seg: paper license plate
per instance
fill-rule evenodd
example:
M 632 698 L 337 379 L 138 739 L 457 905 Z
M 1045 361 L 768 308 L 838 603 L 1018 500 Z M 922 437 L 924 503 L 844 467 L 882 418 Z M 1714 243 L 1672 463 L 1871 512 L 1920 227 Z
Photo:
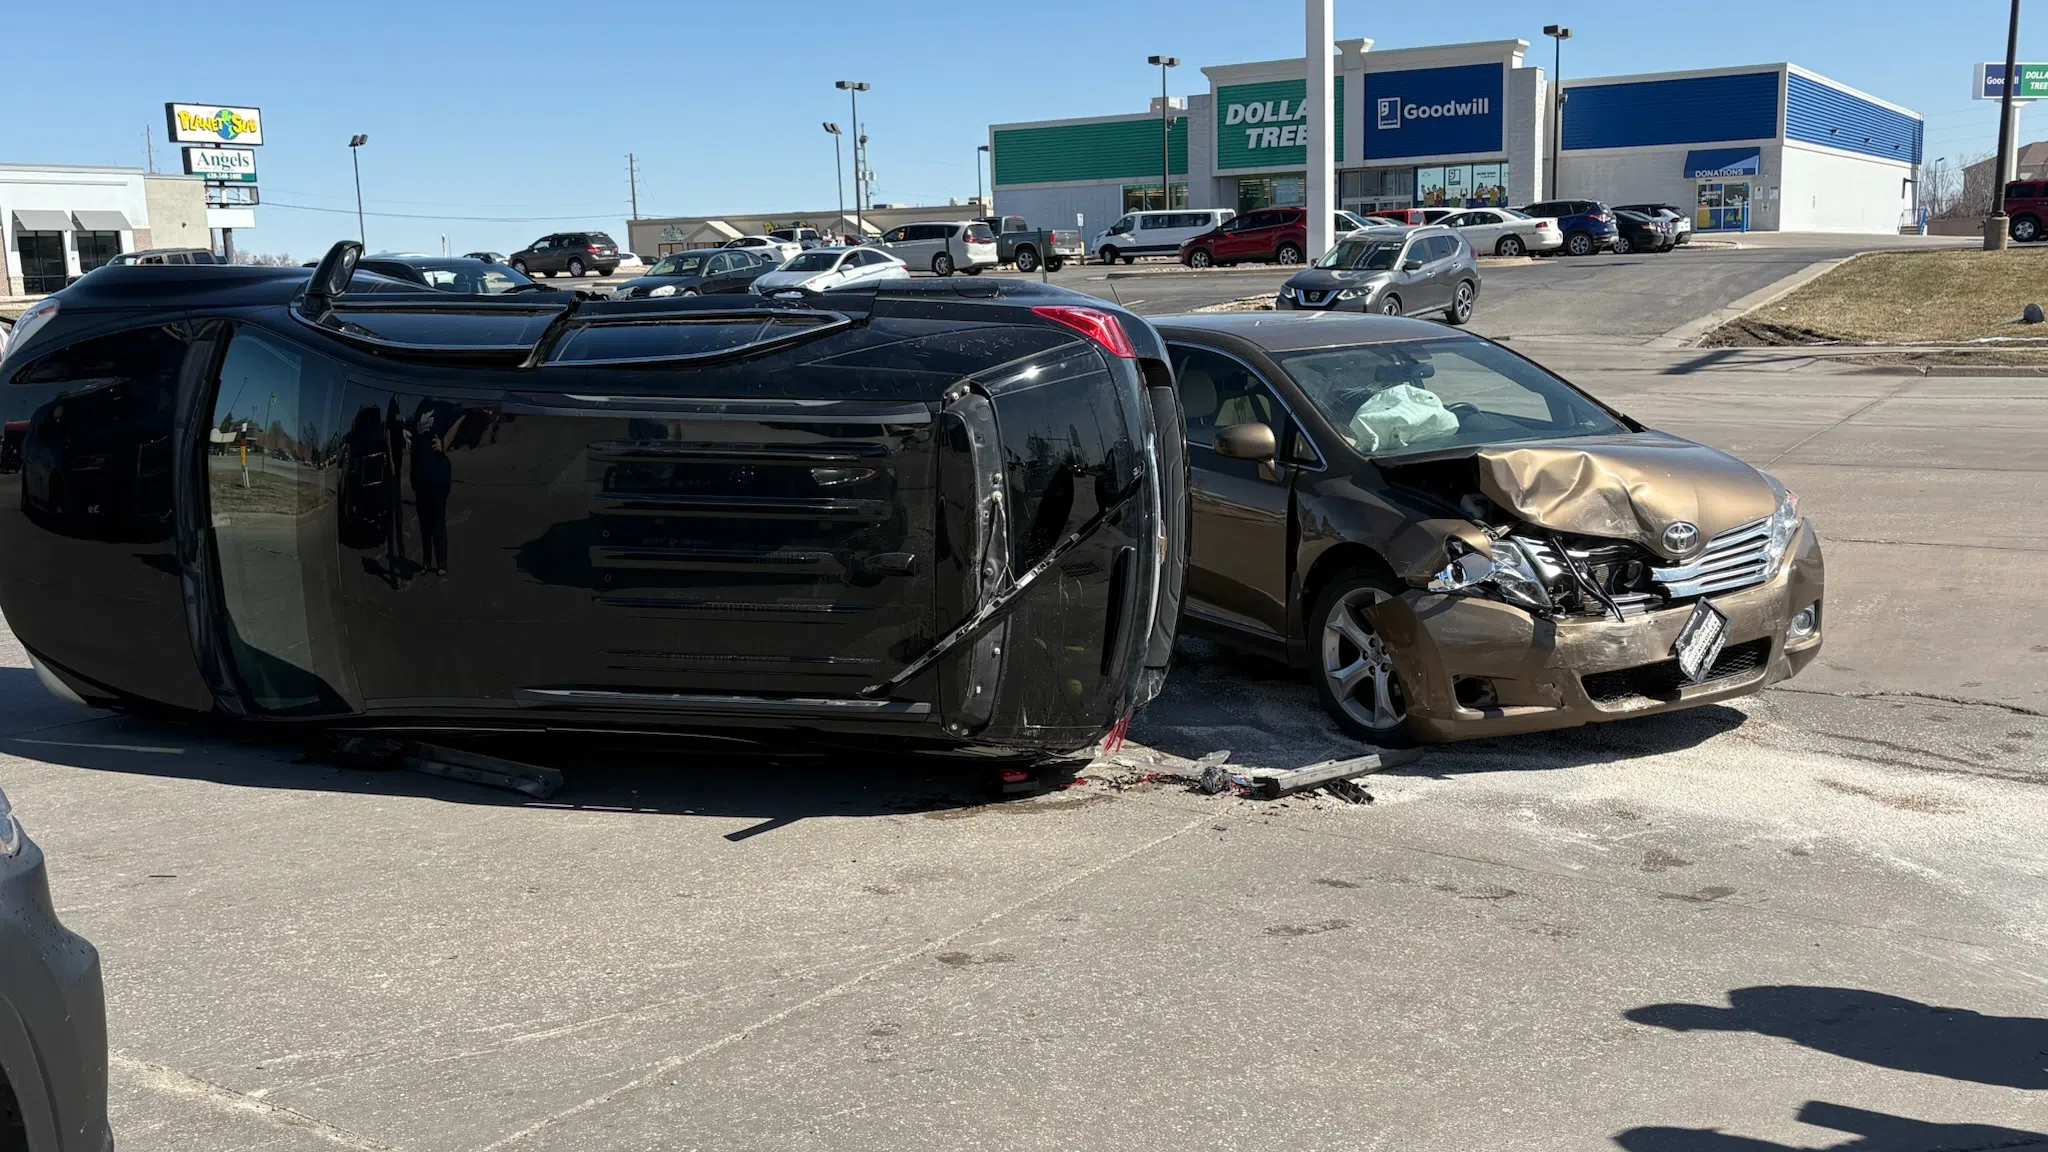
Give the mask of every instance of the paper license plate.
M 1703 598 L 1696 603 L 1694 610 L 1678 636 L 1671 651 L 1688 681 L 1696 683 L 1705 678 L 1724 646 L 1727 630 L 1727 617 Z

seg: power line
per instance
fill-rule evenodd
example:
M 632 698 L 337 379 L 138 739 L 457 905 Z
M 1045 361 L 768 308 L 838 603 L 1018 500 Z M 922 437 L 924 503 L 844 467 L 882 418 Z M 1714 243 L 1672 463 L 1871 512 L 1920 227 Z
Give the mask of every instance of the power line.
M 559 221 L 607 221 L 616 218 L 616 212 L 582 216 L 557 214 L 517 217 L 488 217 L 445 214 L 394 213 L 386 212 L 367 212 L 363 214 L 387 218 L 499 223 L 529 223 Z M 318 206 L 286 203 L 266 198 L 261 207 L 331 214 L 354 215 L 353 209 L 322 207 Z

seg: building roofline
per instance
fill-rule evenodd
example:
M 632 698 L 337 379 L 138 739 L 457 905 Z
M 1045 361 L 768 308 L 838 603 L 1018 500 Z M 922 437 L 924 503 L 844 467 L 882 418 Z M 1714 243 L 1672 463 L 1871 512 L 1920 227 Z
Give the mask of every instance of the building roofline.
M 1798 65 L 1788 63 L 1783 66 L 1789 71 L 1795 72 L 1815 82 L 1820 83 L 1886 108 L 1917 120 L 1925 120 L 1918 112 L 1875 96 Z
M 1569 79 L 1561 81 L 1561 87 L 1568 89 L 1579 86 L 1595 86 L 1729 75 L 1764 73 L 1781 73 L 1789 66 L 1782 62 L 1690 70 Z
M 1156 122 L 1160 117 L 1157 112 L 1141 112 L 1047 120 L 1001 123 L 989 124 L 990 134 L 998 131 L 1131 121 L 1135 120 Z M 1176 116 L 1184 116 L 1188 113 L 1184 109 L 1177 112 Z
M 117 172 L 127 174 L 138 174 L 149 175 L 143 168 L 117 165 L 41 164 L 32 163 L 0 162 L 0 170 L 11 171 L 41 171 L 95 173 Z

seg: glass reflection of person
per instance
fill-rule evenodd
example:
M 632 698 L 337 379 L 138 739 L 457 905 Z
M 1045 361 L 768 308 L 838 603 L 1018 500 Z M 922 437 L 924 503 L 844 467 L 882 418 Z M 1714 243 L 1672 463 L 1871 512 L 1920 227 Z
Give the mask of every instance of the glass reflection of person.
M 424 399 L 415 413 L 412 428 L 412 483 L 422 539 L 421 568 L 439 575 L 446 575 L 448 558 L 447 505 L 452 485 L 452 467 L 447 453 L 466 416 L 459 406 Z
M 396 394 L 389 399 L 385 414 L 385 425 L 389 458 L 388 486 L 387 545 L 386 567 L 396 580 L 400 575 L 400 563 L 405 559 L 404 514 L 401 481 L 404 470 L 409 429 L 401 413 Z

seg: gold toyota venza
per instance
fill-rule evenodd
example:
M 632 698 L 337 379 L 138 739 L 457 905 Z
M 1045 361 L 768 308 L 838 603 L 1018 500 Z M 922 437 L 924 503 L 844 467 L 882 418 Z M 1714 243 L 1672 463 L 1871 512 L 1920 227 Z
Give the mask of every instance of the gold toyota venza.
M 1722 452 L 1642 425 L 1501 345 L 1430 322 L 1375 316 L 1251 313 L 1163 318 L 1191 448 L 1193 545 L 1183 626 L 1243 647 L 1262 649 L 1308 669 L 1327 710 L 1349 734 L 1381 746 L 1529 732 L 1674 710 L 1750 694 L 1799 672 L 1821 649 L 1823 563 L 1818 539 L 1792 492 L 1773 477 Z

